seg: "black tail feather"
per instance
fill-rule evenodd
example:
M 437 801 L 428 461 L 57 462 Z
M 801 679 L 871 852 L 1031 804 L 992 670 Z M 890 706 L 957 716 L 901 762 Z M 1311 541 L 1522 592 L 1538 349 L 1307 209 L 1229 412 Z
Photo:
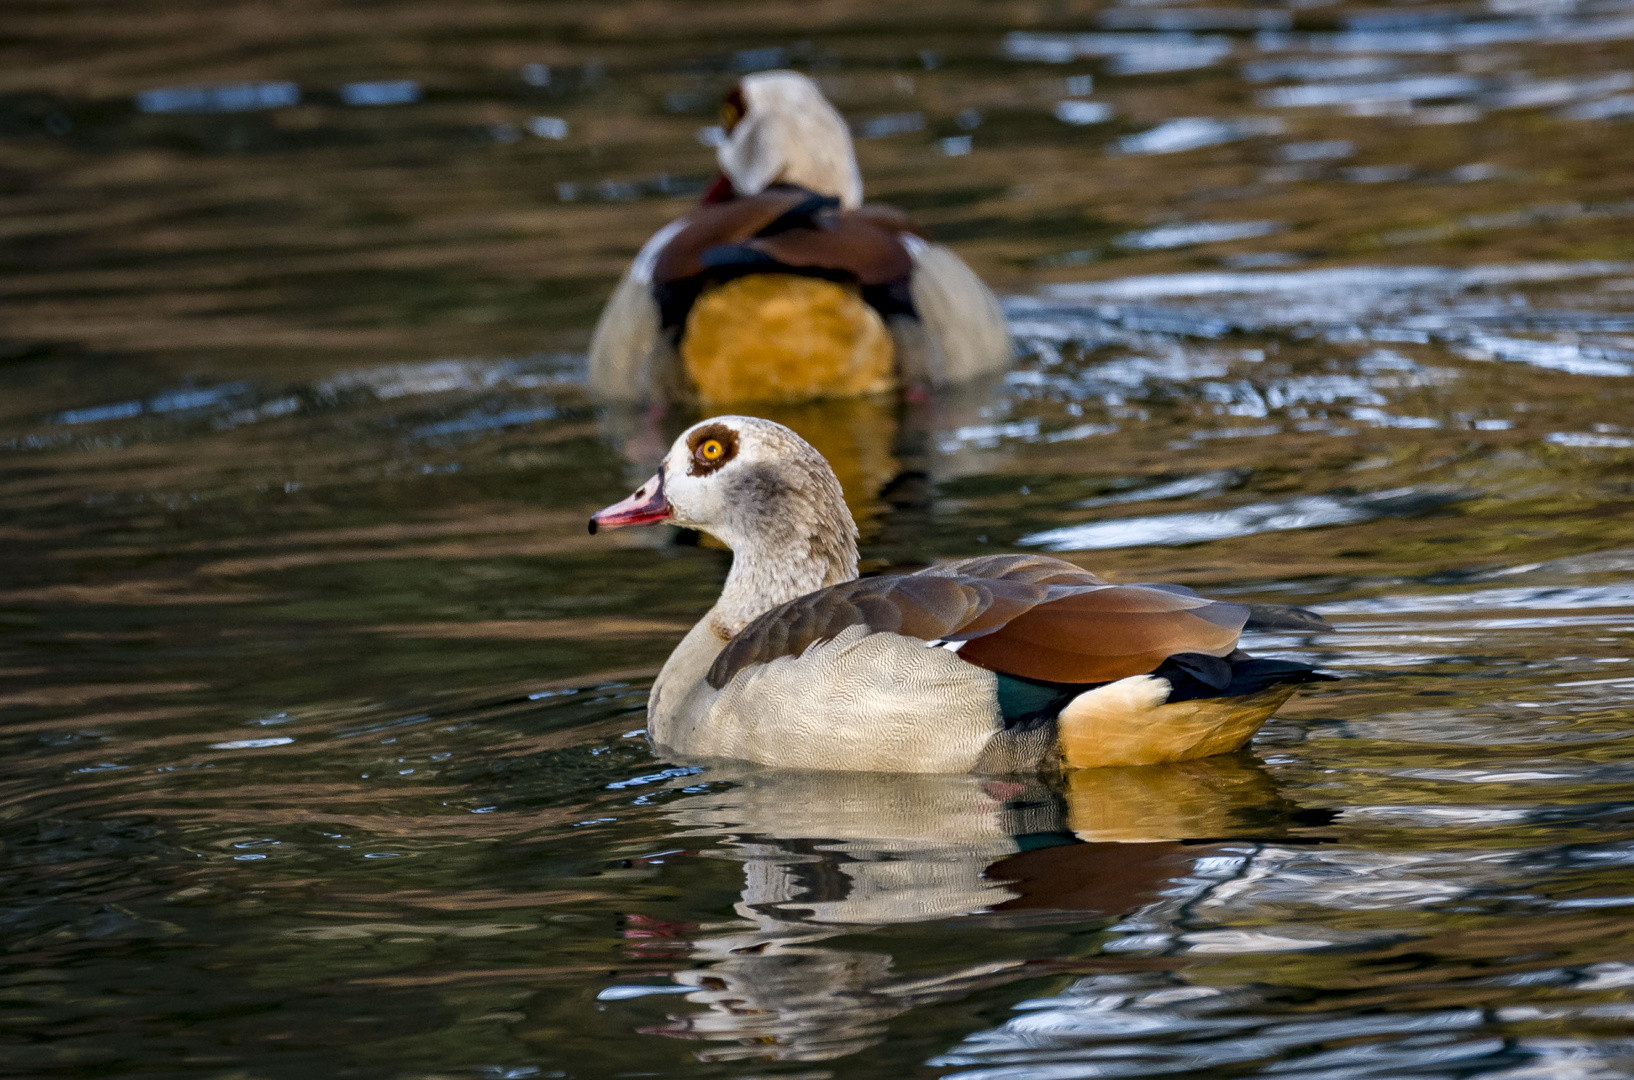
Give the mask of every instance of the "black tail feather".
M 1169 681 L 1172 687 L 1168 703 L 1208 698 L 1247 696 L 1280 685 L 1333 681 L 1336 677 L 1315 670 L 1312 666 L 1297 662 L 1254 657 L 1238 652 L 1224 658 L 1188 653 L 1169 657 L 1152 673 Z
M 1251 657 L 1239 650 L 1223 658 L 1201 653 L 1182 653 L 1169 656 L 1150 674 L 1166 679 L 1172 687 L 1167 702 L 1248 696 L 1278 685 L 1333 681 L 1337 678 L 1300 662 Z M 1074 697 L 1106 683 L 1060 683 L 1029 679 L 1001 672 L 997 674 L 997 695 L 1006 731 L 1028 731 L 1053 720 Z
M 1250 631 L 1266 631 L 1285 630 L 1290 631 L 1323 632 L 1332 631 L 1333 627 L 1320 614 L 1304 609 L 1287 605 L 1250 604 L 1249 617 L 1243 629 Z

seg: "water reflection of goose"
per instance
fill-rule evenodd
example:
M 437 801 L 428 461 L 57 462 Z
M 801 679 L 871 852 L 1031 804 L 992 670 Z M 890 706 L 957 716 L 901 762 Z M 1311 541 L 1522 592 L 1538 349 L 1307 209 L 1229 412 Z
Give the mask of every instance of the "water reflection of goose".
M 667 812 L 682 838 L 715 837 L 720 845 L 702 853 L 743 863 L 744 884 L 735 910 L 742 923 L 728 931 L 692 941 L 691 952 L 702 965 L 672 974 L 698 1011 L 674 1014 L 652 1033 L 716 1043 L 698 1053 L 704 1059 L 831 1060 L 882 1039 L 887 1020 L 911 1009 L 1069 966 L 1069 960 L 1000 960 L 906 975 L 886 952 L 834 947 L 824 940 L 869 929 L 967 916 L 989 919 L 1043 918 L 1046 911 L 1076 911 L 1075 919 L 1119 916 L 1148 905 L 1217 846 L 1176 841 L 1271 835 L 1285 830 L 1292 809 L 1257 762 L 1237 755 L 1201 762 L 1085 772 L 1061 782 L 1034 777 L 991 779 L 954 775 L 790 772 L 734 763 L 712 766 L 708 778 L 733 784 L 672 802 Z
M 706 531 L 733 549 L 734 561 L 720 598 L 674 650 L 655 682 L 648 703 L 648 732 L 657 743 L 689 755 L 740 759 L 791 768 L 909 772 L 1008 772 L 1187 760 L 1236 750 L 1303 683 L 1325 678 L 1303 664 L 1250 658 L 1235 648 L 1245 626 L 1321 629 L 1327 624 L 1307 611 L 1210 601 L 1178 585 L 1112 585 L 1070 563 L 1044 556 L 1002 555 L 960 560 L 915 573 L 858 580 L 857 530 L 830 465 L 793 431 L 764 419 L 736 416 L 704 421 L 679 436 L 657 473 L 631 497 L 592 516 L 590 530 L 671 521 Z
M 808 78 L 787 70 L 747 75 L 726 97 L 719 157 L 722 174 L 697 209 L 660 230 L 644 246 L 602 313 L 592 341 L 589 365 L 591 385 L 600 396 L 617 400 L 786 401 L 884 392 L 900 385 L 936 388 L 1003 370 L 1012 353 L 1002 314 L 992 294 L 953 252 L 923 240 L 905 215 L 885 207 L 862 205 L 862 185 L 845 122 Z

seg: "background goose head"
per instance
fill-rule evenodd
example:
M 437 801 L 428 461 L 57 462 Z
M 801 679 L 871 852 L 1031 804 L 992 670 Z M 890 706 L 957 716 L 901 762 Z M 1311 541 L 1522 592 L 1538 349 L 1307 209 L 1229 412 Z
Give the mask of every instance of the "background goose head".
M 735 582 L 751 579 L 768 592 L 753 601 L 767 607 L 824 586 L 856 578 L 858 532 L 832 468 L 817 451 L 790 428 L 762 418 L 723 415 L 695 424 L 675 440 L 655 475 L 628 498 L 591 516 L 590 530 L 666 522 L 704 531 L 730 547 L 736 555 L 727 592 Z
M 856 208 L 862 203 L 862 183 L 846 122 L 809 78 L 794 71 L 768 71 L 745 76 L 723 105 L 723 124 L 728 134 L 717 150 L 719 165 L 739 195 L 754 195 L 777 183 L 796 185 L 816 193 L 840 198 L 843 207 Z

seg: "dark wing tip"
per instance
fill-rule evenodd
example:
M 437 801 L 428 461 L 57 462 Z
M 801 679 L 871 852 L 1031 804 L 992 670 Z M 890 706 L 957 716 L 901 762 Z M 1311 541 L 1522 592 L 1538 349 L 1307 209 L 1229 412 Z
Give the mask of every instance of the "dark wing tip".
M 1333 626 L 1317 613 L 1293 606 L 1260 604 L 1250 604 L 1249 617 L 1243 629 L 1247 631 L 1287 630 L 1332 632 Z
M 709 686 L 716 690 L 722 689 L 738 669 L 737 658 L 729 654 L 728 650 L 723 650 L 716 658 L 706 674 L 706 681 Z
M 1246 697 L 1275 687 L 1333 681 L 1338 681 L 1338 677 L 1318 670 L 1303 662 L 1251 657 L 1238 653 L 1224 659 L 1188 654 L 1171 655 L 1153 674 L 1168 679 L 1172 688 L 1168 698 L 1169 703 L 1201 699 Z

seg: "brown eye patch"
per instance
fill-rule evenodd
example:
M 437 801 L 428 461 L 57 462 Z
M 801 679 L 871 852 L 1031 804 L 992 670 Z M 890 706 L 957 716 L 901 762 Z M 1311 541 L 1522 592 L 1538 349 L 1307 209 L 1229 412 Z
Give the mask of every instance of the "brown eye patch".
M 688 476 L 701 476 L 713 473 L 736 456 L 738 449 L 738 437 L 736 432 L 726 424 L 705 424 L 691 433 L 688 440 L 689 449 Z

